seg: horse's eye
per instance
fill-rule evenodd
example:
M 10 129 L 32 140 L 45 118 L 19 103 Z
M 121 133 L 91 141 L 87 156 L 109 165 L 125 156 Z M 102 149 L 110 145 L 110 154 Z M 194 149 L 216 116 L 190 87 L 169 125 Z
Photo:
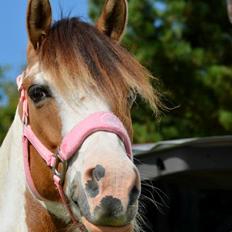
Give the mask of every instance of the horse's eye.
M 28 94 L 30 98 L 31 98 L 34 103 L 38 103 L 44 100 L 49 97 L 51 97 L 51 94 L 48 88 L 49 87 L 38 85 L 32 85 L 28 90 Z

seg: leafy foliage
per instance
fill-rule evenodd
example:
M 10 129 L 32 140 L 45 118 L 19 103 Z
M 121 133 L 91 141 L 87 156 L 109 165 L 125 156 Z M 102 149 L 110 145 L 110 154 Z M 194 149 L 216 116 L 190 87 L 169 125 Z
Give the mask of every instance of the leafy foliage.
M 4 77 L 4 73 L 5 69 L 0 67 L 0 142 L 2 142 L 13 120 L 18 99 L 18 94 L 15 83 L 13 81 L 7 80 Z
M 139 99 L 133 110 L 134 125 L 135 133 L 135 142 L 150 142 L 156 140 L 171 139 L 187 137 L 222 135 L 232 133 L 232 68 L 231 64 L 232 60 L 232 26 L 229 22 L 226 9 L 226 1 L 210 0 L 205 1 L 201 0 L 129 0 L 129 23 L 127 33 L 123 43 L 137 58 L 140 62 L 144 65 L 156 76 L 161 80 L 162 86 L 163 101 L 168 107 L 173 109 L 168 112 L 164 112 L 159 122 L 156 122 L 152 113 Z M 104 1 L 100 0 L 89 0 L 90 4 L 90 15 L 92 19 L 96 20 Z

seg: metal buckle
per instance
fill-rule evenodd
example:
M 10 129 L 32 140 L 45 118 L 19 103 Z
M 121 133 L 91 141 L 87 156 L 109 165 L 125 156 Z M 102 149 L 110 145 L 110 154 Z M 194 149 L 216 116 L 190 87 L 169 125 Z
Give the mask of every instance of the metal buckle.
M 67 161 L 62 159 L 59 152 L 59 148 L 56 153 L 54 155 L 55 159 L 55 163 L 53 167 L 52 168 L 53 175 L 57 176 L 58 177 L 59 177 L 61 185 L 63 184 L 65 177 L 68 165 L 67 166 Z
M 23 114 L 22 121 L 22 122 L 24 126 L 28 126 L 28 117 L 24 115 Z

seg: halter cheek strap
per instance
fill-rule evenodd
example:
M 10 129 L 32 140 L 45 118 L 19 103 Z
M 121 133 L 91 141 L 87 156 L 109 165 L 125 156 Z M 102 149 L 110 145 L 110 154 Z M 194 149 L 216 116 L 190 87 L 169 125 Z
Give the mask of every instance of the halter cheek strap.
M 23 145 L 24 165 L 26 176 L 27 182 L 30 189 L 37 198 L 41 200 L 45 200 L 40 195 L 37 190 L 35 186 L 32 178 L 31 173 L 29 162 L 29 154 L 28 147 L 29 143 L 35 148 L 40 156 L 41 156 L 48 166 L 52 168 L 53 173 L 53 177 L 54 183 L 58 191 L 64 205 L 69 213 L 71 218 L 74 223 L 77 223 L 77 221 L 73 214 L 69 205 L 62 186 L 65 176 L 68 165 L 68 161 L 73 157 L 80 148 L 84 141 L 92 134 L 99 131 L 103 131 L 113 133 L 117 135 L 121 139 L 124 144 L 128 156 L 131 160 L 133 158 L 132 153 L 132 148 L 130 140 L 126 130 L 121 122 L 113 113 L 109 112 L 98 112 L 91 115 L 80 122 L 64 137 L 61 143 L 59 148 L 55 154 L 45 147 L 34 133 L 29 124 L 27 123 L 29 122 L 28 103 L 27 99 L 26 92 L 22 85 L 23 80 L 23 76 L 21 74 L 17 79 L 18 88 L 21 94 L 20 100 L 23 106 L 23 111 L 22 120 L 24 125 L 23 130 Z M 62 171 L 59 171 L 59 166 L 62 165 Z

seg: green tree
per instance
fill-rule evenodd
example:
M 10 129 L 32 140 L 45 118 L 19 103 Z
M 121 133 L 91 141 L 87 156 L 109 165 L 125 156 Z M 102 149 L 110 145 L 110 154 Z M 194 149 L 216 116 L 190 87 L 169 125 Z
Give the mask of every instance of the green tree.
M 168 112 L 164 112 L 159 122 L 155 122 L 154 117 L 150 110 L 139 100 L 133 110 L 134 125 L 135 133 L 135 142 L 150 142 L 156 140 L 171 139 L 187 137 L 222 135 L 232 133 L 232 55 L 232 26 L 229 22 L 226 9 L 226 1 L 209 0 L 129 0 L 129 20 L 128 29 L 122 45 L 126 47 L 135 55 L 140 62 L 144 65 L 157 77 L 161 80 L 162 85 L 163 101 L 169 108 L 173 108 Z M 90 16 L 94 21 L 99 14 L 104 0 L 89 0 L 90 6 Z
M 18 99 L 18 95 L 15 83 L 11 80 L 7 80 L 4 76 L 5 69 L 1 67 L 0 68 L 0 144 L 1 144 L 13 120 L 15 113 L 17 103 Z

